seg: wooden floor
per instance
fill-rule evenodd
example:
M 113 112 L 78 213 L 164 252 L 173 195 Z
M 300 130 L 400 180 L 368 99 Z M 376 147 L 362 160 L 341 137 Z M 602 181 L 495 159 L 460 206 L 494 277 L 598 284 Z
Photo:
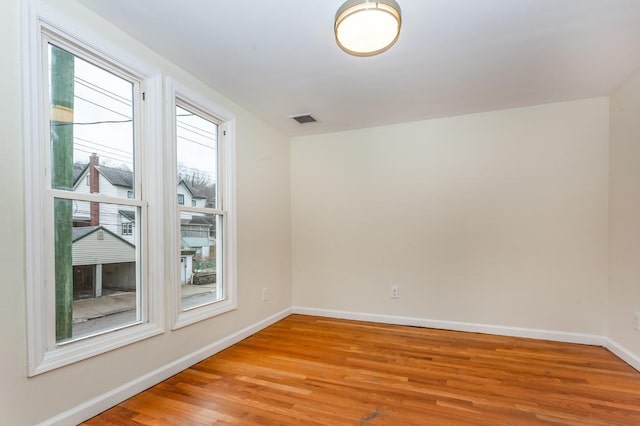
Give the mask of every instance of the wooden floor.
M 84 423 L 88 425 L 199 425 L 222 424 L 257 425 L 534 425 L 640 425 L 640 373 L 600 347 L 496 336 L 293 315 Z

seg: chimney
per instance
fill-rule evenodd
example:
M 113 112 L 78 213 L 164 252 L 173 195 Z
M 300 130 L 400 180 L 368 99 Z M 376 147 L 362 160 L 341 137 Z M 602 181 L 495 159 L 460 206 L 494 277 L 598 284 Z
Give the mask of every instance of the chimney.
M 92 153 L 90 157 L 89 166 L 89 179 L 90 193 L 95 194 L 99 193 L 99 176 L 98 172 L 96 168 L 99 164 L 99 158 L 96 153 Z M 100 223 L 100 208 L 99 203 L 95 202 L 90 202 L 90 226 L 98 226 Z

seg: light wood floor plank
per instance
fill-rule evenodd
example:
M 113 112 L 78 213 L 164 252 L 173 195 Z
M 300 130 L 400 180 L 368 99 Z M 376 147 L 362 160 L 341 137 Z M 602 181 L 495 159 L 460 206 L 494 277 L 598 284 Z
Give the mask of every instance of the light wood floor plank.
M 389 325 L 297 315 L 292 315 L 86 422 L 87 426 L 118 425 L 371 425 L 496 425 L 507 426 L 566 425 L 583 426 L 640 425 L 640 373 L 601 347 L 471 333 Z

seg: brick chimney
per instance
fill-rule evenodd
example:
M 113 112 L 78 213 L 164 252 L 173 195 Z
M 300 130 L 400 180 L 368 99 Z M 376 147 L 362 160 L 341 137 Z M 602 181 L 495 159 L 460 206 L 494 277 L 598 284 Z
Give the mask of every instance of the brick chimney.
M 99 158 L 96 153 L 92 153 L 90 157 L 89 166 L 89 179 L 90 193 L 95 194 L 99 193 L 99 174 L 96 168 L 99 164 Z M 98 226 L 100 223 L 100 208 L 99 203 L 95 202 L 90 202 L 90 226 Z

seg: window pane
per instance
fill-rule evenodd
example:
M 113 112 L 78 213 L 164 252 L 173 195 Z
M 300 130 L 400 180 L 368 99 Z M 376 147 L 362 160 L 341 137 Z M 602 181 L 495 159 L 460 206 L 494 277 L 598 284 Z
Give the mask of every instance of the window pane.
M 138 307 L 139 279 L 139 253 L 136 223 L 140 212 L 136 207 L 55 198 L 54 203 L 54 212 L 56 295 L 56 341 L 60 343 L 122 327 L 140 321 L 141 315 Z M 87 213 L 93 216 L 91 220 L 99 225 L 91 225 L 86 219 Z
M 178 184 L 178 198 L 182 205 L 192 206 L 195 200 L 195 207 L 203 207 L 218 208 L 216 189 L 218 177 L 217 156 L 218 148 L 217 143 L 218 125 L 181 107 L 176 107 L 177 164 Z
M 218 252 L 217 235 L 216 231 L 219 227 L 220 219 L 219 215 L 210 215 L 181 212 L 181 237 L 180 270 L 182 310 L 184 310 L 214 302 L 223 299 L 223 291 L 221 286 L 220 265 L 221 253 Z
M 133 83 L 91 64 L 49 43 L 49 75 L 52 187 L 56 189 L 73 190 L 85 193 L 106 193 L 105 188 L 113 190 L 108 196 L 127 198 L 129 192 L 135 191 L 133 183 L 134 163 Z M 88 177 L 89 166 L 95 167 L 98 173 L 92 177 Z

